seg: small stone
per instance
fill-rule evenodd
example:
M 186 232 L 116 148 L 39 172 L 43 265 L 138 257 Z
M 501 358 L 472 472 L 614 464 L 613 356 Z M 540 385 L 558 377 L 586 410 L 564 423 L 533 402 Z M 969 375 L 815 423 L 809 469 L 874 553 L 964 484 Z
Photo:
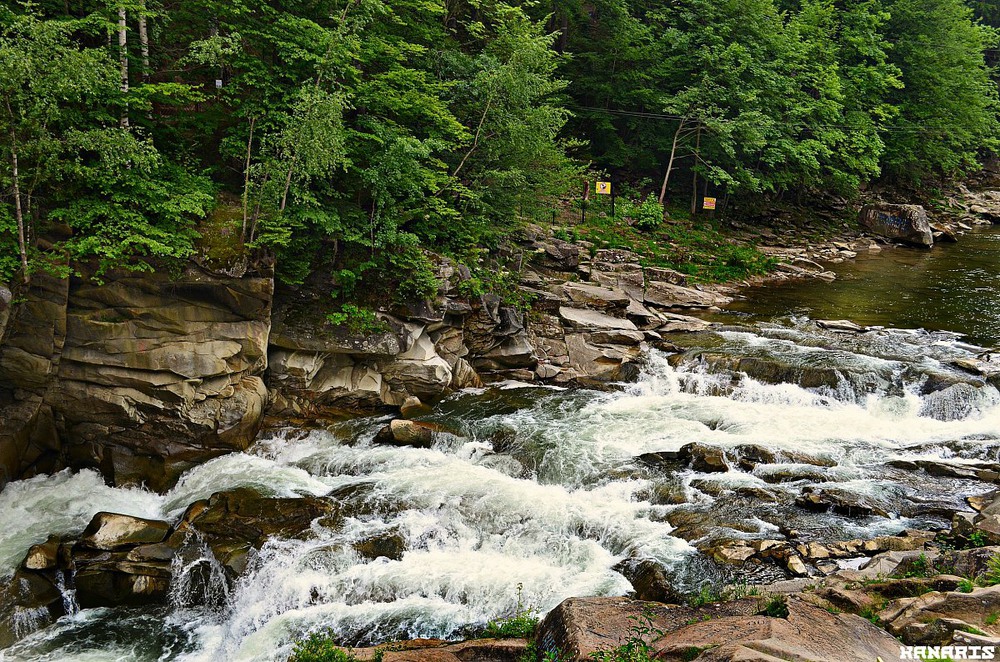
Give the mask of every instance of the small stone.
M 808 571 L 804 563 L 800 557 L 792 555 L 788 560 L 786 566 L 789 571 L 798 576 L 808 576 Z

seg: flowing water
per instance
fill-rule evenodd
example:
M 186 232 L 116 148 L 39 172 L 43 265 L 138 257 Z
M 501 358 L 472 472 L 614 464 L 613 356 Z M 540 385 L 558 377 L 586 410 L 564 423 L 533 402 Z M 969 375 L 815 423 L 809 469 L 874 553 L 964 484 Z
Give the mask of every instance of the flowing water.
M 679 356 L 651 353 L 637 382 L 611 392 L 532 388 L 514 384 L 455 395 L 437 407 L 431 419 L 452 432 L 439 434 L 432 449 L 394 448 L 371 443 L 385 419 L 359 419 L 320 430 L 281 430 L 266 434 L 250 452 L 222 457 L 191 469 L 167 495 L 107 487 L 95 472 L 64 473 L 12 483 L 0 495 L 0 575 L 12 571 L 30 544 L 53 534 L 78 535 L 95 512 L 103 510 L 164 519 L 178 518 L 188 503 L 220 490 L 246 485 L 273 496 L 330 495 L 344 503 L 348 518 L 334 530 L 316 524 L 307 540 L 272 540 L 252 559 L 247 573 L 231 587 L 217 579 L 213 607 L 193 607 L 185 599 L 185 570 L 177 566 L 171 604 L 156 608 L 78 610 L 0 652 L 0 660 L 282 660 L 303 633 L 330 628 L 347 643 L 370 643 L 403 637 L 461 637 L 470 627 L 513 612 L 521 602 L 544 612 L 571 595 L 625 595 L 632 585 L 616 568 L 625 559 L 654 559 L 666 568 L 678 586 L 692 590 L 723 575 L 696 550 L 713 541 L 781 537 L 794 528 L 802 540 L 867 538 L 912 527 L 943 526 L 964 497 L 990 487 L 968 479 L 932 477 L 897 461 L 943 459 L 959 465 L 1000 460 L 1000 394 L 995 387 L 950 365 L 981 351 L 958 334 L 969 333 L 979 343 L 995 342 L 996 257 L 980 260 L 963 246 L 997 247 L 1000 234 L 982 233 L 930 253 L 903 252 L 844 268 L 854 276 L 832 285 L 801 285 L 754 294 L 718 333 L 676 339 L 689 345 Z M 809 487 L 822 487 L 878 509 L 865 517 L 810 512 L 795 505 L 795 497 Z M 706 474 L 658 459 L 692 441 L 725 449 L 731 470 Z M 856 335 L 824 331 L 808 318 L 844 317 L 893 327 Z M 355 544 L 375 539 L 400 540 L 401 553 L 371 558 L 360 555 Z M 940 287 L 963 277 L 962 261 L 975 259 L 975 276 L 960 288 Z M 888 286 L 872 284 L 882 268 L 893 278 Z M 911 294 L 920 305 L 895 308 Z M 938 311 L 924 318 L 917 309 Z

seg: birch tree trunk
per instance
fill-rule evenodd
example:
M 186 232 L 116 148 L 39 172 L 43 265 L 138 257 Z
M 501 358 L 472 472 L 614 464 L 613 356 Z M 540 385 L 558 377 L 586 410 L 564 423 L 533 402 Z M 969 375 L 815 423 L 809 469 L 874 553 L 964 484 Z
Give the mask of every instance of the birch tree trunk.
M 124 6 L 119 6 L 118 11 L 118 39 L 120 66 L 121 90 L 123 94 L 127 94 L 129 90 L 129 72 L 127 48 L 127 31 L 126 10 Z M 128 106 L 126 105 L 122 112 L 120 122 L 120 126 L 124 128 L 129 128 Z
M 686 119 L 682 119 L 674 135 L 668 164 L 662 185 L 659 199 L 660 204 L 664 203 L 666 193 L 676 154 L 678 144 L 680 136 L 686 124 Z
M 25 284 L 29 283 L 30 277 L 28 269 L 26 235 L 24 217 L 22 208 L 18 156 L 18 150 L 15 133 L 12 128 L 10 133 L 11 145 L 12 185 L 12 191 L 14 199 L 15 214 L 18 230 L 19 249 L 22 267 L 23 280 Z
M 148 84 L 150 77 L 149 38 L 148 40 L 147 20 L 145 10 L 145 2 L 142 2 L 141 9 L 138 18 L 138 26 L 142 67 L 142 81 Z

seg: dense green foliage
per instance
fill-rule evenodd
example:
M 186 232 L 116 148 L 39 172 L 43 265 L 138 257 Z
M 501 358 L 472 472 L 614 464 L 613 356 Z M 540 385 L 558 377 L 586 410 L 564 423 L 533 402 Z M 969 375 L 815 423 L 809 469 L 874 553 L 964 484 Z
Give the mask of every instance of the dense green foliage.
M 65 268 L 67 256 L 97 268 L 144 268 L 193 254 L 234 255 L 248 249 L 273 251 L 283 280 L 298 282 L 319 267 L 334 272 L 341 307 L 361 281 L 390 274 L 400 297 L 426 296 L 436 287 L 422 247 L 444 252 L 474 267 L 525 220 L 547 220 L 577 197 L 589 170 L 641 189 L 624 211 L 638 222 L 594 232 L 610 246 L 623 231 L 656 242 L 680 240 L 661 225 L 660 204 L 681 207 L 705 194 L 721 197 L 720 214 L 731 213 L 743 200 L 831 191 L 848 196 L 880 177 L 909 182 L 966 174 L 998 148 L 997 3 L 955 0 L 571 0 L 559 3 L 410 0 L 74 0 L 0 5 L 0 279 L 22 269 Z M 745 273 L 767 265 L 740 265 L 750 257 L 733 253 L 715 260 Z M 694 251 L 729 250 L 713 238 L 692 240 Z

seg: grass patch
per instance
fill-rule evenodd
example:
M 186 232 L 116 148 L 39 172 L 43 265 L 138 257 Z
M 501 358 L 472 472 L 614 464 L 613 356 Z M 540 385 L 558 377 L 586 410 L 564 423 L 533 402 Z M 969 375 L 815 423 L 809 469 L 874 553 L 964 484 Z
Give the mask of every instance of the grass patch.
M 523 584 L 518 583 L 517 588 L 517 605 L 512 616 L 491 621 L 486 625 L 483 631 L 483 636 L 489 638 L 518 638 L 531 639 L 537 630 L 539 619 L 535 609 L 524 605 L 522 601 Z
M 774 618 L 787 618 L 789 614 L 787 599 L 785 595 L 775 595 L 766 601 L 763 605 L 759 615 L 765 615 Z
M 595 248 L 614 248 L 630 250 L 638 254 L 643 267 L 661 267 L 674 269 L 700 282 L 719 282 L 743 279 L 749 276 L 765 274 L 773 270 L 777 264 L 777 260 L 762 253 L 751 245 L 736 242 L 725 237 L 711 220 L 679 218 L 677 214 L 666 220 L 656 221 L 656 214 L 662 214 L 662 209 L 654 214 L 648 200 L 644 203 L 622 201 L 615 216 L 590 213 L 585 223 L 575 227 L 575 235 L 594 243 Z
M 305 639 L 295 644 L 288 662 L 357 662 L 355 657 L 337 645 L 330 633 L 312 633 Z
M 242 209 L 239 203 L 222 198 L 209 215 L 198 223 L 196 230 L 199 236 L 195 243 L 197 249 L 214 268 L 230 267 L 246 254 L 242 236 Z

